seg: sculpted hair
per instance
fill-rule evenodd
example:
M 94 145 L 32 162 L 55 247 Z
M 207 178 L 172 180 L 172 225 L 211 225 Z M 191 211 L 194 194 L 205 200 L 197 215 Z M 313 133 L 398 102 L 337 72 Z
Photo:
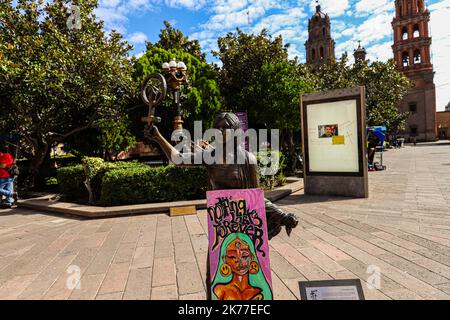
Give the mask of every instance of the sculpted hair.
M 214 121 L 214 128 L 218 128 L 218 125 L 225 119 L 229 129 L 237 130 L 241 128 L 241 124 L 239 118 L 233 113 L 228 112 L 224 112 L 217 115 Z

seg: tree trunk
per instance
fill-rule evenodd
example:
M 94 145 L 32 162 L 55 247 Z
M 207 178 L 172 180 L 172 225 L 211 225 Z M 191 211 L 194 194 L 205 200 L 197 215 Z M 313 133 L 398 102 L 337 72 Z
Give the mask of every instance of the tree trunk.
M 88 192 L 89 197 L 88 204 L 91 205 L 95 202 L 95 197 L 89 180 L 85 180 L 84 183 Z
M 33 188 L 39 185 L 38 181 L 39 175 L 40 170 L 49 152 L 48 144 L 44 143 L 43 143 L 35 149 L 35 151 L 34 155 L 31 160 L 30 158 L 31 164 L 31 176 L 30 187 Z
M 295 151 L 295 147 L 293 131 L 292 129 L 289 129 L 287 133 L 287 144 L 289 152 L 292 155 L 294 155 L 296 150 Z

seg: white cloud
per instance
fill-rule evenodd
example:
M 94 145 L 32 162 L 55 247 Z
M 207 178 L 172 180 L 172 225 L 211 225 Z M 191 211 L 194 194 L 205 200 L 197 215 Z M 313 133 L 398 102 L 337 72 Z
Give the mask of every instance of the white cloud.
M 141 51 L 143 52 L 140 52 L 134 55 L 134 57 L 138 59 L 142 57 L 145 53 L 145 51 Z
M 245 0 L 238 2 L 234 0 L 216 0 L 210 10 L 211 10 L 212 14 L 207 22 L 200 26 L 203 29 L 221 31 L 227 30 L 230 31 L 238 27 L 248 27 L 252 25 L 266 14 L 270 9 L 281 9 L 285 7 L 280 3 L 283 1 L 275 0 Z
M 357 16 L 364 16 L 378 14 L 393 11 L 395 7 L 395 3 L 393 1 L 387 0 L 361 0 L 356 3 L 355 7 Z
M 386 13 L 382 13 L 384 14 L 375 15 L 364 21 L 361 25 L 357 27 L 357 35 L 361 41 L 363 45 L 369 44 L 376 41 L 381 40 L 386 37 L 391 35 L 393 31 L 392 29 L 391 22 L 393 18 L 390 14 Z
M 248 5 L 248 1 L 246 0 L 217 0 L 213 9 L 214 12 L 218 14 L 225 14 L 234 12 L 239 11 L 243 9 Z
M 164 12 L 164 6 L 172 8 L 182 8 L 194 11 L 200 11 L 207 18 L 195 27 L 189 37 L 193 39 L 198 39 L 204 51 L 217 50 L 217 38 L 239 27 L 245 32 L 257 33 L 265 27 L 274 36 L 281 35 L 286 43 L 290 43 L 289 54 L 291 58 L 297 56 L 304 62 L 305 53 L 304 43 L 307 38 L 307 23 L 310 16 L 315 10 L 316 0 L 126 0 L 100 0 L 96 15 L 104 21 L 106 30 L 116 29 L 126 35 L 126 26 L 130 24 L 131 17 L 144 14 L 149 11 Z M 394 13 L 394 0 L 320 0 L 322 11 L 330 16 L 332 27 L 332 36 L 336 41 L 336 55 L 338 59 L 345 50 L 351 55 L 360 39 L 367 51 L 369 60 L 386 60 L 392 57 L 392 28 L 391 23 Z M 450 28 L 446 27 L 450 16 L 450 0 L 428 0 L 431 17 L 430 28 L 433 39 L 432 47 L 437 93 L 437 109 L 441 111 L 450 100 L 450 41 Z M 126 37 L 134 44 L 142 44 L 147 38 L 143 32 L 136 32 Z M 168 17 L 161 16 L 161 20 Z
M 150 10 L 156 10 L 154 0 L 128 0 L 130 1 L 122 0 L 100 0 L 99 7 L 95 9 L 95 13 L 97 17 L 105 22 L 105 28 L 108 32 L 113 29 L 117 30 L 123 34 L 126 34 L 126 28 L 125 26 L 128 21 L 130 16 L 137 14 L 142 14 Z
M 253 29 L 256 33 L 263 29 L 268 29 L 272 34 L 284 28 L 296 26 L 298 29 L 302 29 L 301 24 L 301 20 L 307 17 L 306 13 L 304 12 L 302 8 L 295 8 L 286 10 L 282 13 L 277 14 L 269 15 L 261 19 L 256 25 Z M 297 34 L 302 30 L 297 30 L 296 32 Z
M 378 60 L 382 61 L 386 61 L 391 58 L 393 58 L 392 42 L 388 41 L 386 42 L 381 43 L 374 45 L 373 45 L 367 48 L 367 58 L 373 61 Z
M 168 6 L 176 8 L 187 8 L 191 10 L 197 10 L 201 8 L 205 5 L 206 1 L 207 0 L 166 0 L 165 3 Z
M 146 40 L 147 42 L 147 36 L 145 33 L 141 32 L 136 32 L 131 35 L 130 36 L 128 39 L 129 42 L 135 45 L 137 44 L 141 44 L 145 43 Z
M 100 0 L 99 3 L 100 6 L 103 7 L 114 7 L 118 6 L 121 1 L 122 0 Z
M 321 11 L 327 14 L 331 17 L 336 17 L 344 14 L 349 7 L 350 7 L 349 0 L 321 0 L 320 3 L 321 7 Z M 315 0 L 310 0 L 310 8 L 315 11 L 317 4 Z M 303 5 L 304 1 L 300 0 L 299 1 L 299 5 Z

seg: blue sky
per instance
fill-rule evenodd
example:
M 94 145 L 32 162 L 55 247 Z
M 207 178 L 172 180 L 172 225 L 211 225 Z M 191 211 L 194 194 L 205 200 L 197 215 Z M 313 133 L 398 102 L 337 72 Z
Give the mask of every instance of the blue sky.
M 301 61 L 305 60 L 304 43 L 307 38 L 307 25 L 309 17 L 315 12 L 316 0 L 133 0 L 100 0 L 100 5 L 96 13 L 105 23 L 106 30 L 115 29 L 124 34 L 125 38 L 133 44 L 135 48 L 133 54 L 141 55 L 145 48 L 145 41 L 156 41 L 164 20 L 168 20 L 190 37 L 199 40 L 204 51 L 208 53 L 208 61 L 215 61 L 209 51 L 216 49 L 218 37 L 238 27 L 247 32 L 257 33 L 263 28 L 267 28 L 272 35 L 282 35 L 285 41 L 291 44 L 290 53 L 291 57 L 298 56 Z M 332 24 L 332 34 L 336 42 L 336 54 L 338 58 L 345 51 L 352 53 L 359 39 L 368 51 L 368 58 L 372 60 L 386 60 L 392 56 L 392 30 L 391 23 L 394 13 L 394 0 L 321 0 L 322 11 L 329 14 Z M 436 73 L 435 78 L 437 89 L 437 108 L 441 111 L 450 100 L 450 29 L 447 24 L 450 17 L 450 0 L 427 0 L 426 4 L 431 12 L 431 25 L 433 61 Z

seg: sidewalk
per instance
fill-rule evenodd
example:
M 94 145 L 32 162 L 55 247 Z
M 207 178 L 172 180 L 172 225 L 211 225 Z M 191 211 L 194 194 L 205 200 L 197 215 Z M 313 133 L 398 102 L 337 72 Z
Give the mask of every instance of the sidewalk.
M 366 299 L 450 299 L 450 144 L 433 144 L 388 151 L 383 158 L 388 171 L 369 173 L 370 199 L 348 199 L 305 196 L 301 190 L 277 203 L 300 218 L 300 225 L 289 238 L 283 233 L 272 240 L 270 254 L 275 299 L 299 299 L 298 281 L 315 280 L 361 278 Z M 172 217 L 162 214 L 90 220 L 69 218 L 26 209 L 0 210 L 0 299 L 205 299 L 205 282 L 207 242 L 205 211 L 199 211 L 198 216 Z M 373 273 L 367 273 L 369 265 L 371 270 L 380 270 L 381 281 L 379 290 L 369 290 L 366 285 Z M 78 270 L 81 276 L 81 288 L 70 290 L 67 285 L 74 284 Z

